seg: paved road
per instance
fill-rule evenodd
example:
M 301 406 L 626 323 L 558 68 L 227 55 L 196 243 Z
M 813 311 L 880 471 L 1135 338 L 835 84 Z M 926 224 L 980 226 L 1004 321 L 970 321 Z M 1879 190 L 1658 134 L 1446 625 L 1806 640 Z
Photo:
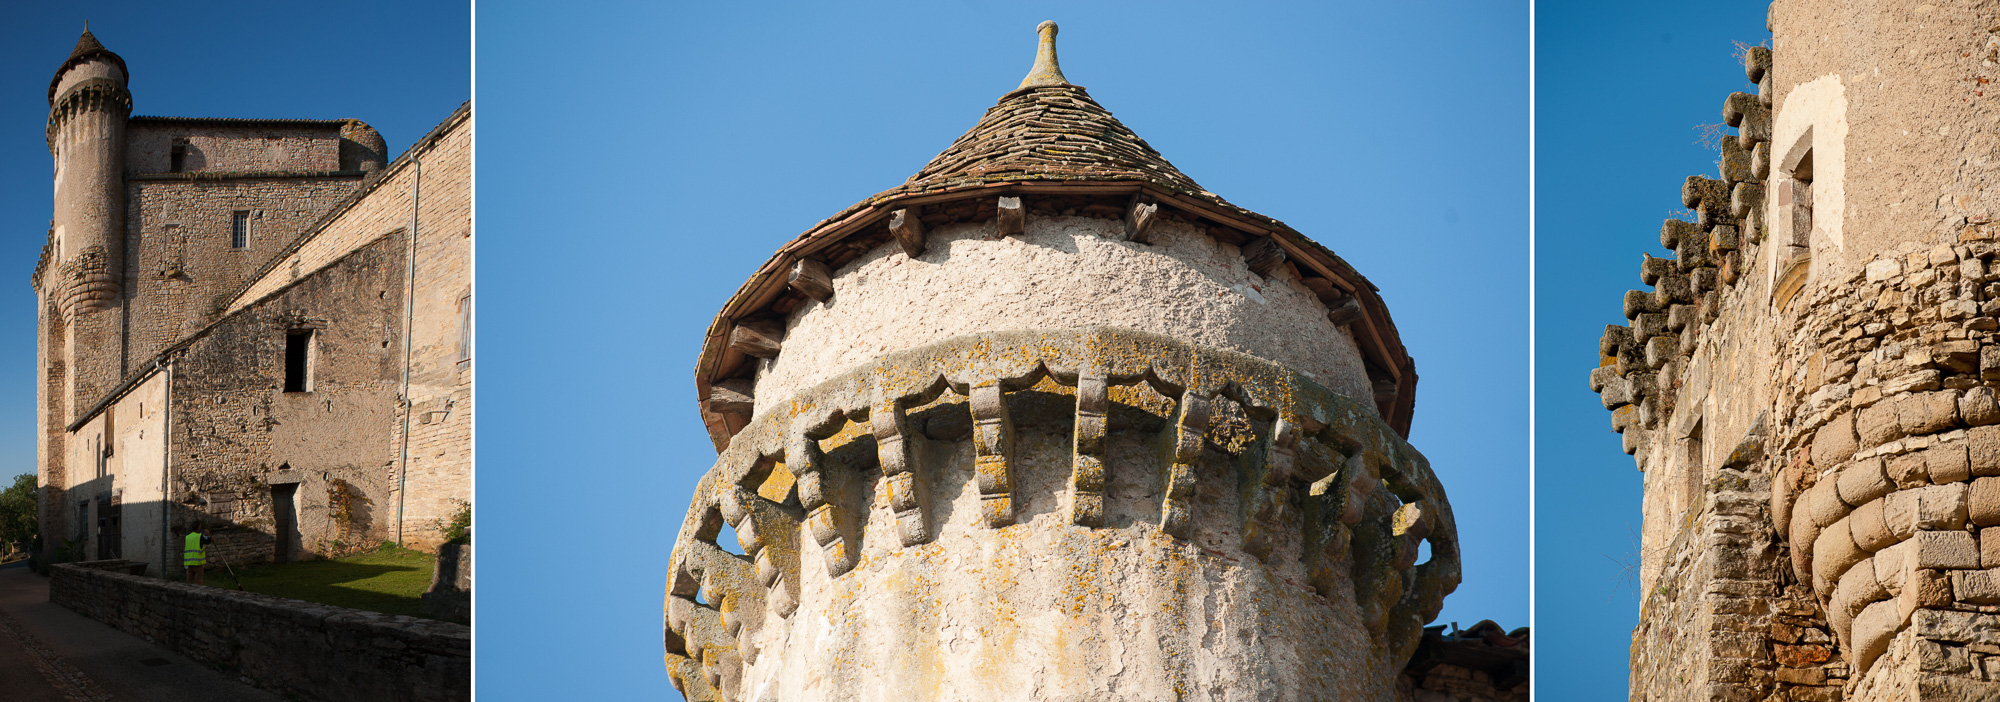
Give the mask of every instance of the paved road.
M 174 700 L 198 700 L 220 702 L 279 702 L 280 698 L 169 651 L 48 602 L 48 579 L 32 574 L 22 562 L 0 567 L 0 699 L 24 702 L 88 702 Z

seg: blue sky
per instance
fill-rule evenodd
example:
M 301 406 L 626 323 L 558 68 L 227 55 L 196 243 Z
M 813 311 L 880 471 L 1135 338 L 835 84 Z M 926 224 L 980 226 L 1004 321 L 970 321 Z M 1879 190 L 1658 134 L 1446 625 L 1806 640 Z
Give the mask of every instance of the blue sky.
M 45 142 L 49 82 L 76 44 L 87 20 L 100 43 L 126 60 L 136 115 L 364 120 L 381 132 L 392 154 L 399 154 L 470 97 L 470 23 L 466 4 L 358 1 L 343 3 L 335 20 L 325 6 L 293 3 L 205 2 L 196 7 L 179 3 L 119 2 L 9 3 L 0 26 L 0 233 L 0 381 L 0 477 L 34 472 L 35 299 L 28 280 L 45 241 L 52 212 L 52 161 Z
M 1626 323 L 1620 310 L 1623 291 L 1644 288 L 1637 277 L 1642 252 L 1671 257 L 1657 242 L 1662 221 L 1681 208 L 1680 184 L 1690 175 L 1716 176 L 1716 151 L 1697 145 L 1699 125 L 1720 123 L 1723 100 L 1734 90 L 1754 91 L 1734 56 L 1735 42 L 1766 43 L 1765 4 L 1738 0 L 1676 3 L 1615 3 L 1539 0 L 1536 13 L 1536 492 L 1536 691 L 1538 700 L 1600 700 L 1625 698 L 1630 637 L 1638 616 L 1636 581 L 1642 476 L 1621 449 L 1607 412 L 1586 382 L 1604 325 Z
M 723 301 L 782 243 L 848 205 L 903 181 L 969 127 L 1029 70 L 1038 21 L 1059 21 L 1063 71 L 1204 187 L 1323 241 L 1379 285 L 1422 376 L 1412 439 L 1442 475 L 1459 522 L 1468 575 L 1440 621 L 1527 623 L 1527 515 L 1527 6 L 1521 2 L 1350 3 L 1337 6 L 1221 6 L 1186 3 L 959 3 L 897 5 L 580 3 L 483 2 L 478 9 L 480 377 L 478 512 L 481 528 L 478 690 L 494 699 L 673 697 L 661 661 L 661 603 L 668 555 L 693 486 L 715 457 L 696 414 L 691 372 L 702 334 Z

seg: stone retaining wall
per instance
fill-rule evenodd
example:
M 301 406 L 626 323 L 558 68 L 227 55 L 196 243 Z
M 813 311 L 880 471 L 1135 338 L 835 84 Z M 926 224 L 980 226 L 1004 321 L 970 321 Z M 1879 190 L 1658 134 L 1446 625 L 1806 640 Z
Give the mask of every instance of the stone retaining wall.
M 388 615 L 257 594 L 128 575 L 122 572 L 125 561 L 94 561 L 53 566 L 49 601 L 293 698 L 315 700 L 470 700 L 471 636 L 468 626 L 395 615 Z

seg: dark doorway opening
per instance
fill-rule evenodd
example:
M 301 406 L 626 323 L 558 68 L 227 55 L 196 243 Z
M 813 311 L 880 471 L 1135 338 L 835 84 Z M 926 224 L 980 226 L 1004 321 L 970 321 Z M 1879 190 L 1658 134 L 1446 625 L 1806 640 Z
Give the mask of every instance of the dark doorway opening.
M 122 541 L 121 520 L 122 504 L 111 501 L 109 497 L 100 497 L 98 503 L 98 521 L 97 558 L 101 560 L 122 558 Z
M 291 562 L 297 556 L 300 537 L 297 526 L 296 495 L 298 483 L 272 485 L 272 490 L 276 541 L 275 545 L 274 562 L 281 563 Z

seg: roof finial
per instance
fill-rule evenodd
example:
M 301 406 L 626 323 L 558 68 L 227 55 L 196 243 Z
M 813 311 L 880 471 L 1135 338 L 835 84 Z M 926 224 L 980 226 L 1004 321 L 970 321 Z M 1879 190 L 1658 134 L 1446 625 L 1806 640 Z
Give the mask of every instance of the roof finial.
M 1054 21 L 1044 21 L 1037 26 L 1039 37 L 1037 56 L 1033 67 L 1017 89 L 1035 87 L 1056 86 L 1069 84 L 1061 72 L 1057 58 L 1055 43 L 1058 28 Z

